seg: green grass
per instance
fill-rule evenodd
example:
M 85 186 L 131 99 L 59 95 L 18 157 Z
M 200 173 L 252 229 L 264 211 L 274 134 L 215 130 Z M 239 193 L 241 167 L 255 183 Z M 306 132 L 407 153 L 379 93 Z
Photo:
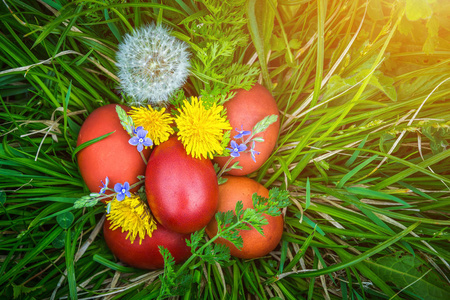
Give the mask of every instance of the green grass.
M 450 136 L 450 29 L 446 21 L 450 8 L 446 1 L 370 1 L 367 7 L 365 1 L 251 1 L 218 7 L 195 1 L 81 1 L 52 0 L 30 1 L 4 0 L 0 7 L 0 297 L 23 299 L 92 298 L 105 296 L 109 299 L 151 299 L 159 296 L 161 269 L 151 272 L 130 268 L 116 260 L 105 244 L 101 230 L 104 206 L 73 209 L 74 202 L 89 192 L 80 175 L 76 159 L 76 138 L 83 120 L 96 108 L 109 103 L 123 103 L 116 76 L 115 53 L 124 33 L 143 24 L 154 22 L 172 27 L 176 36 L 190 44 L 194 69 L 184 89 L 185 96 L 217 92 L 222 95 L 231 88 L 248 87 L 257 80 L 271 90 L 281 111 L 281 129 L 275 151 L 263 167 L 249 176 L 269 187 L 279 186 L 290 191 L 292 204 L 285 210 L 285 231 L 279 247 L 268 256 L 254 260 L 231 259 L 226 265 L 212 264 L 195 258 L 188 267 L 192 280 L 183 299 L 443 299 L 449 294 L 450 154 L 448 147 Z M 194 31 L 202 21 L 203 29 Z

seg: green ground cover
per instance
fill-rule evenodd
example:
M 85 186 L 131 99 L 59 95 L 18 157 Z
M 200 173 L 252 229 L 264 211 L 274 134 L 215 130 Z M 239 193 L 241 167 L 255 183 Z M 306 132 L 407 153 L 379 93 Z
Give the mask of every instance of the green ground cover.
M 289 190 L 291 203 L 285 210 L 285 232 L 277 249 L 265 257 L 253 260 L 232 259 L 225 263 L 194 258 L 186 268 L 188 284 L 184 286 L 182 299 L 447 299 L 449 293 L 450 157 L 450 2 L 443 0 L 364 1 L 360 0 L 298 1 L 279 0 L 217 1 L 130 1 L 2 0 L 0 7 L 0 297 L 7 299 L 151 299 L 160 296 L 163 270 L 145 271 L 128 267 L 117 261 L 105 244 L 101 230 L 105 207 L 99 204 L 92 207 L 74 208 L 75 201 L 90 193 L 77 170 L 76 139 L 81 125 L 90 112 L 104 104 L 125 102 L 119 90 L 115 53 L 125 34 L 144 24 L 163 24 L 173 29 L 173 35 L 189 44 L 191 55 L 191 73 L 180 99 L 188 95 L 210 95 L 223 98 L 231 88 L 247 88 L 258 81 L 269 89 L 276 99 L 281 115 L 281 128 L 275 151 L 261 169 L 248 176 L 267 186 Z

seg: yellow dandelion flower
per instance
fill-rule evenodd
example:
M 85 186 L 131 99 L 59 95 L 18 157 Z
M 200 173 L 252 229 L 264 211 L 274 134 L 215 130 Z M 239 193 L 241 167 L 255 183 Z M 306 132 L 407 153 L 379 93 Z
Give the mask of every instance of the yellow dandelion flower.
M 231 126 L 225 116 L 221 116 L 221 112 L 223 111 L 223 106 L 214 104 L 207 109 L 203 105 L 197 97 L 192 97 L 191 102 L 184 100 L 182 109 L 177 109 L 180 113 L 175 121 L 178 129 L 178 139 L 181 141 L 185 148 L 187 153 L 191 155 L 195 158 L 213 158 L 213 153 L 222 154 L 223 152 L 223 146 L 220 145 L 225 131 L 231 129 Z
M 132 244 L 139 234 L 139 243 L 140 245 L 147 234 L 150 238 L 153 232 L 156 228 L 156 223 L 148 209 L 142 202 L 142 201 L 138 195 L 131 194 L 131 197 L 126 197 L 121 202 L 116 199 L 111 202 L 111 207 L 110 212 L 107 217 L 111 224 L 110 229 L 114 230 L 121 228 L 122 232 L 128 231 L 126 238 L 130 240 Z
M 167 140 L 174 131 L 172 127 L 170 126 L 173 120 L 173 118 L 167 113 L 165 113 L 165 108 L 161 108 L 160 110 L 153 109 L 150 105 L 147 108 L 143 107 L 132 107 L 128 114 L 130 115 L 136 127 L 142 126 L 148 132 L 147 136 L 153 141 L 154 145 L 158 145 L 163 142 Z

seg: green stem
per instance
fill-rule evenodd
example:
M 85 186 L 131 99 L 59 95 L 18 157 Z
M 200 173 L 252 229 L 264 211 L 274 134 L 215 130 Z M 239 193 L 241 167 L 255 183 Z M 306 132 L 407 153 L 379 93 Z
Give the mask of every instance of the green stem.
M 141 151 L 140 154 L 145 164 L 147 165 L 147 161 L 143 153 Z
M 130 189 L 134 189 L 133 188 L 138 186 L 144 183 L 145 183 L 145 179 L 143 179 L 139 181 L 130 186 Z
M 178 270 L 176 273 L 176 277 L 180 276 L 180 275 L 185 268 L 189 265 L 192 260 L 199 256 L 197 253 L 202 253 L 203 250 L 217 239 L 225 232 L 229 231 L 235 228 L 239 225 L 244 222 L 242 220 L 228 227 L 225 230 L 221 231 L 219 230 L 217 234 L 191 255 L 183 264 Z
M 218 179 L 222 176 L 228 166 L 233 159 L 233 157 L 230 157 L 226 163 L 225 164 L 220 171 L 217 176 Z

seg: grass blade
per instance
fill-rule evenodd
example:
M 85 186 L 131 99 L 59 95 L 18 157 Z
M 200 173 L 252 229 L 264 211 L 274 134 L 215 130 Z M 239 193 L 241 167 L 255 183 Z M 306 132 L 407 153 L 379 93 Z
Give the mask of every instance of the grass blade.
M 417 222 L 410 226 L 406 229 L 387 240 L 381 243 L 377 246 L 367 251 L 366 252 L 355 257 L 350 261 L 339 263 L 332 266 L 328 267 L 315 271 L 311 271 L 295 274 L 296 277 L 304 278 L 309 277 L 314 277 L 335 272 L 342 269 L 355 265 L 360 262 L 383 250 L 388 247 L 397 242 L 403 237 L 408 234 L 421 224 Z
M 114 131 L 113 131 L 99 137 L 86 142 L 81 144 L 75 148 L 72 154 L 72 159 L 74 159 L 75 155 L 80 151 L 85 148 L 97 142 L 106 138 L 110 135 L 116 132 Z
M 378 158 L 378 155 L 374 155 L 360 164 L 354 168 L 344 176 L 342 178 L 337 184 L 336 187 L 338 188 L 342 188 L 347 181 L 356 174 L 369 164 L 374 160 Z

